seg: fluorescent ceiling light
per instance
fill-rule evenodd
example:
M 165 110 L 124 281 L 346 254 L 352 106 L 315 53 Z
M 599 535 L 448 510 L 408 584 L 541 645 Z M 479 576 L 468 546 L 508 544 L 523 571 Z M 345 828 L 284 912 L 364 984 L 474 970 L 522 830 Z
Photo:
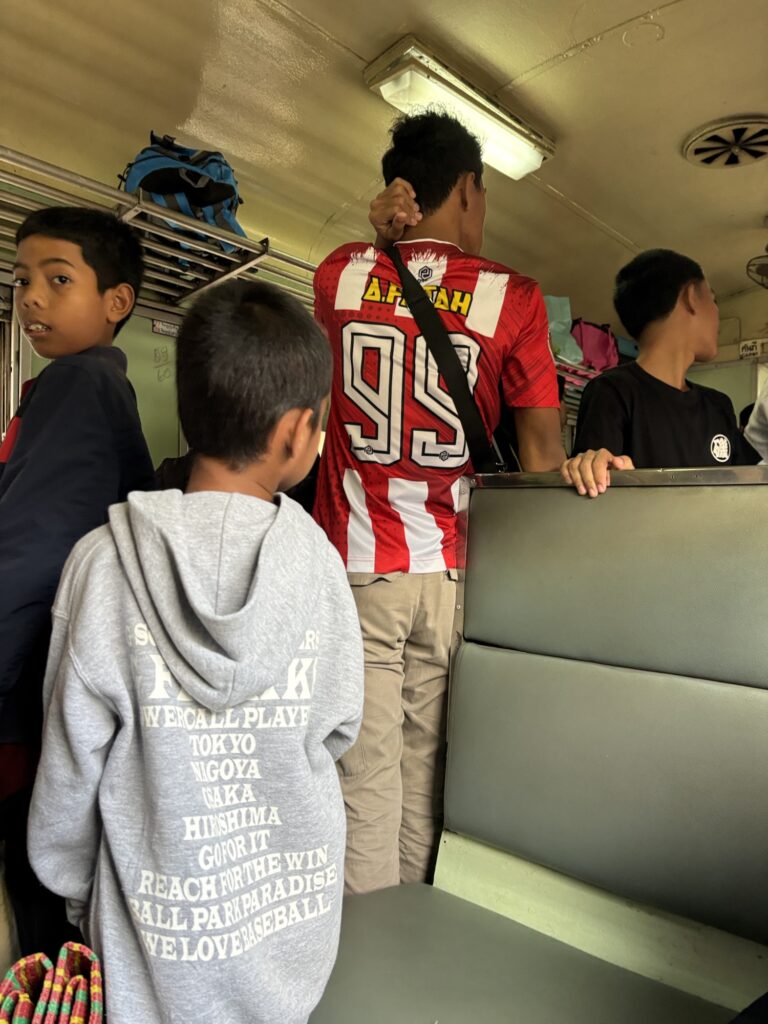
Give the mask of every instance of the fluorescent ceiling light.
M 441 62 L 411 35 L 403 39 L 365 69 L 364 76 L 369 87 L 397 109 L 408 114 L 431 107 L 447 110 L 461 120 L 482 142 L 484 161 L 510 177 L 517 180 L 538 169 L 544 161 L 554 155 L 554 144 L 462 78 Z

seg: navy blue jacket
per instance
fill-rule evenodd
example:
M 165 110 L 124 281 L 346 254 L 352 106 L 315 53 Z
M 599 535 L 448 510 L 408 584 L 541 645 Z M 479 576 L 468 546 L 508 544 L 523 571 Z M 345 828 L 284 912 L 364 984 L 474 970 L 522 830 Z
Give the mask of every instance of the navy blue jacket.
M 41 719 L 41 689 L 49 638 L 51 609 L 63 565 L 77 539 L 107 521 L 108 506 L 125 500 L 130 490 L 153 490 L 153 467 L 140 424 L 135 394 L 126 376 L 127 359 L 121 350 L 113 347 L 96 347 L 78 354 L 56 359 L 42 371 L 20 404 L 18 431 L 6 464 L 0 463 L 0 743 L 39 742 Z

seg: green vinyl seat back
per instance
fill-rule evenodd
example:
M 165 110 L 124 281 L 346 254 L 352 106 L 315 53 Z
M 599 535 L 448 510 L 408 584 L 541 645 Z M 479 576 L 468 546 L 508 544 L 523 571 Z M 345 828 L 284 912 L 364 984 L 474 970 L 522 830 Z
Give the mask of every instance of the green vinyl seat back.
M 445 827 L 631 900 L 766 943 L 768 938 L 768 495 L 765 470 L 736 471 L 700 472 L 692 486 L 689 474 L 631 474 L 638 486 L 616 486 L 595 502 L 580 498 L 568 487 L 518 486 L 477 487 L 470 494 L 462 640 L 452 669 Z

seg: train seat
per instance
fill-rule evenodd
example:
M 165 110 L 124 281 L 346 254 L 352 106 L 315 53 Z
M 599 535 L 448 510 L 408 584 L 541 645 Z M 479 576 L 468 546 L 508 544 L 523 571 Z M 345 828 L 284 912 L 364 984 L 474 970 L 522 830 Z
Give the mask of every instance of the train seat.
M 457 617 L 458 646 L 452 665 L 444 830 L 434 886 L 403 886 L 345 900 L 339 961 L 311 1024 L 533 1024 L 726 1022 L 768 987 L 768 629 L 768 530 L 764 529 L 768 471 L 758 469 L 626 474 L 606 495 L 590 503 L 548 478 L 480 479 L 468 492 L 467 570 Z

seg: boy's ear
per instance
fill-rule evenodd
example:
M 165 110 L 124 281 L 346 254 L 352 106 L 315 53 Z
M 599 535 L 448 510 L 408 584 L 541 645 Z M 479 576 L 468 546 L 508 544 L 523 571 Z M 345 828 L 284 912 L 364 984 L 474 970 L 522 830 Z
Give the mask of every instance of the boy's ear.
M 281 416 L 274 428 L 270 442 L 273 452 L 283 451 L 285 458 L 290 459 L 302 453 L 302 448 L 308 441 L 314 430 L 312 424 L 313 410 L 295 408 L 287 411 Z
M 466 172 L 460 176 L 457 185 L 459 192 L 459 197 L 462 210 L 467 211 L 470 202 L 469 195 L 469 190 L 474 184 L 474 172 Z
M 464 211 L 468 210 L 470 207 L 484 191 L 482 180 L 478 178 L 475 172 L 470 171 L 461 175 L 457 183 L 461 206 Z
M 136 297 L 132 286 L 126 283 L 122 283 L 112 288 L 108 289 L 106 293 L 107 301 L 107 316 L 108 322 L 116 324 L 126 318 L 130 313 L 135 303 Z
M 697 282 L 690 282 L 682 291 L 680 297 L 684 309 L 689 313 L 694 314 L 698 308 L 698 304 Z
M 291 429 L 288 441 L 288 445 L 291 457 L 301 453 L 303 449 L 314 434 L 314 424 L 313 426 L 314 412 L 312 409 L 293 410 L 295 416 L 292 421 Z

